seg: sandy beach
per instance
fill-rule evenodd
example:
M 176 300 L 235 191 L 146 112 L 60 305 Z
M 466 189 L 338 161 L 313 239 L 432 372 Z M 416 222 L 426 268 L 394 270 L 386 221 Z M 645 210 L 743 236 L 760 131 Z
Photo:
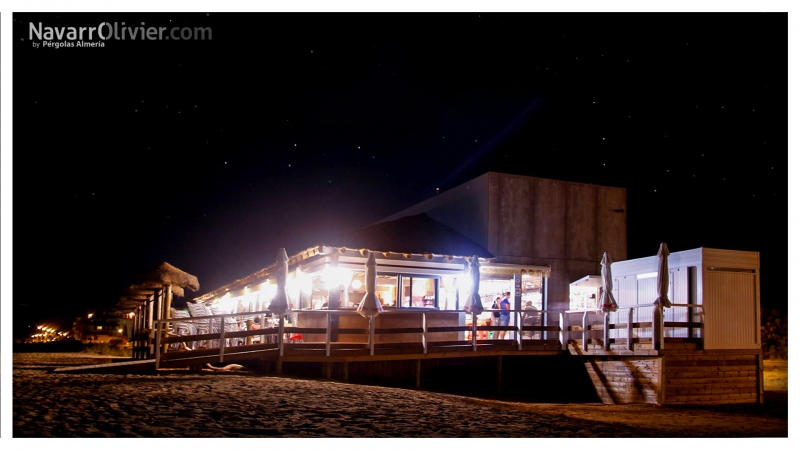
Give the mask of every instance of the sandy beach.
M 775 390 L 766 405 L 734 405 L 715 407 L 610 406 L 599 404 L 535 404 L 481 399 L 441 393 L 261 375 L 247 371 L 226 372 L 205 370 L 200 374 L 177 370 L 153 375 L 67 374 L 51 373 L 52 368 L 110 362 L 108 357 L 79 353 L 15 353 L 13 357 L 13 437 L 290 437 L 511 437 L 515 438 L 576 437 L 788 437 L 788 388 L 787 365 L 783 361 L 782 374 L 766 379 L 785 379 L 767 386 L 787 389 L 782 393 Z

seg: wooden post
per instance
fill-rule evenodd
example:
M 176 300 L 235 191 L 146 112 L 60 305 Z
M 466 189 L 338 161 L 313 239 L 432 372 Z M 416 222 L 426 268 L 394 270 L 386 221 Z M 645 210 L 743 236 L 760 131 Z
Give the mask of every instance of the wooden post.
M 757 371 L 756 375 L 757 391 L 757 403 L 762 404 L 764 403 L 764 386 L 763 355 L 760 351 L 756 357 Z
M 141 359 L 141 323 L 144 312 L 141 303 L 136 309 L 134 320 L 134 359 Z
M 477 324 L 476 315 L 474 311 L 472 311 L 472 341 L 473 351 L 477 351 Z
M 325 365 L 325 378 L 327 379 L 331 379 L 332 375 L 332 363 L 330 362 L 326 362 Z
M 661 306 L 653 306 L 652 329 L 652 334 L 653 350 L 661 350 L 663 341 L 663 331 L 662 327 L 663 319 L 663 311 Z
M 157 330 L 155 338 L 155 367 L 157 371 L 159 369 L 159 365 L 161 349 L 161 344 L 160 346 L 161 339 L 161 335 L 160 331 Z M 159 328 L 161 325 L 161 323 L 158 323 Z
M 279 321 L 278 340 L 279 358 L 284 356 L 284 319 L 284 314 L 279 314 Z
M 225 319 L 224 321 L 225 315 L 220 318 L 220 331 L 219 348 L 220 346 L 219 362 L 222 363 L 224 362 L 225 336 Z
M 163 313 L 162 318 L 171 319 L 171 305 L 173 296 L 172 289 L 172 285 L 165 285 L 165 297 Z M 164 330 L 163 331 L 165 335 L 168 333 L 169 327 L 169 323 L 165 322 L 163 325 Z M 168 349 L 168 345 L 164 344 L 162 351 L 166 353 Z
M 497 356 L 497 371 L 496 375 L 497 379 L 497 394 L 502 394 L 502 365 L 503 359 L 502 355 L 498 355 L 500 356 Z
M 154 304 L 157 300 L 157 294 L 154 294 L 152 301 L 147 301 L 147 308 L 146 329 L 149 330 L 146 335 L 147 335 L 147 341 L 146 346 L 147 350 L 147 354 L 146 358 L 149 359 L 153 353 L 153 342 L 152 340 L 154 328 L 153 318 L 155 305 Z
M 660 406 L 664 405 L 665 401 L 666 381 L 665 383 L 666 374 L 665 372 L 666 358 L 662 356 L 656 360 L 659 362 L 658 375 L 657 398 L 657 404 Z
M 155 323 L 163 318 L 163 306 L 165 294 L 164 288 L 162 287 L 158 295 L 154 296 L 153 311 L 153 322 L 150 328 L 153 330 L 154 336 L 161 334 L 161 327 L 163 326 L 160 322 Z
M 283 374 L 282 373 L 282 360 L 280 357 L 275 363 L 276 370 L 276 374 L 279 375 Z
M 138 354 L 138 323 L 140 316 L 139 309 L 141 308 L 137 307 L 134 311 L 134 316 L 132 326 L 132 359 L 136 360 L 139 359 Z
M 701 306 L 697 308 L 699 308 L 702 320 L 703 326 L 699 329 L 700 339 L 700 349 L 705 351 L 705 337 L 706 333 L 705 328 L 705 315 L 704 308 L 705 307 Z M 759 347 L 761 341 L 760 336 L 760 332 L 757 332 Z M 755 323 L 760 323 L 760 318 L 757 318 L 757 322 Z M 759 317 L 760 317 L 760 311 L 756 311 Z
M 349 373 L 348 366 L 349 362 L 348 361 L 344 361 L 343 364 L 343 380 L 344 382 L 348 382 L 349 380 Z
M 633 351 L 634 347 L 633 340 L 633 316 L 634 310 L 631 306 L 628 311 L 627 334 L 627 346 L 629 351 Z
M 331 349 L 331 315 L 329 311 L 324 314 L 326 314 L 326 334 L 325 349 L 325 353 L 326 357 L 330 357 Z
M 137 334 L 136 338 L 137 352 L 137 359 L 144 359 L 144 353 L 143 351 L 144 341 L 142 333 L 143 333 L 144 325 L 143 327 L 146 311 L 146 303 L 142 303 L 138 308 L 138 313 L 136 318 L 137 322 Z
M 369 321 L 369 352 L 370 356 L 374 356 L 374 352 L 375 326 L 375 317 L 370 316 Z
M 606 312 L 604 315 L 603 342 L 605 351 L 610 351 L 610 332 L 609 328 L 610 320 L 610 313 Z
M 415 388 L 419 390 L 421 383 L 421 359 L 416 359 L 415 370 Z
M 428 346 L 427 325 L 427 318 L 426 313 L 424 310 L 422 313 L 422 326 L 423 330 L 422 337 L 423 350 L 423 354 L 427 354 L 428 350 Z
M 583 351 L 587 351 L 588 349 L 588 311 L 584 311 L 582 321 L 582 347 Z

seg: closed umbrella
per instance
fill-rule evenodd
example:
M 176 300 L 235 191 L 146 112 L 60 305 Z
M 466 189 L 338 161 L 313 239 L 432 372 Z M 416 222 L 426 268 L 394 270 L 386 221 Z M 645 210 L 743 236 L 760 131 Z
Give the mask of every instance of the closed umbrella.
M 276 260 L 277 267 L 275 273 L 277 285 L 277 291 L 270 304 L 268 310 L 275 314 L 281 316 L 289 310 L 288 301 L 288 297 L 286 289 L 286 283 L 288 276 L 288 257 L 285 248 L 280 248 Z
M 470 294 L 464 306 L 465 311 L 472 314 L 472 341 L 473 351 L 477 351 L 477 315 L 481 314 L 484 311 L 479 292 L 480 278 L 479 264 L 477 255 L 474 255 L 470 261 L 468 272 L 471 282 L 472 280 Z
M 277 291 L 268 308 L 273 314 L 277 314 L 279 318 L 278 342 L 279 356 L 283 356 L 284 352 L 283 342 L 284 330 L 284 315 L 289 310 L 288 299 L 286 288 L 286 283 L 288 276 L 288 257 L 286 253 L 285 248 L 281 248 L 278 253 L 276 260 L 276 269 L 275 273 L 277 285 Z
M 653 320 L 654 324 L 654 349 L 661 350 L 664 344 L 664 329 L 663 325 L 664 319 L 664 307 L 671 308 L 671 303 L 668 298 L 669 281 L 668 260 L 669 252 L 665 243 L 662 243 L 658 252 L 658 264 L 657 282 L 658 296 L 654 303 L 654 316 Z
M 374 254 L 370 253 L 366 263 L 366 275 L 365 279 L 366 285 L 366 293 L 357 308 L 357 312 L 364 317 L 368 317 L 372 318 L 383 312 L 382 306 L 376 294 L 377 284 L 377 265 Z
M 366 263 L 366 269 L 365 284 L 366 292 L 357 308 L 357 312 L 364 317 L 369 319 L 369 346 L 370 356 L 374 356 L 375 330 L 375 320 L 378 315 L 383 312 L 382 305 L 375 294 L 377 282 L 377 264 L 373 253 L 370 253 Z
M 480 314 L 484 311 L 479 292 L 480 276 L 478 257 L 474 255 L 471 260 L 468 269 L 468 273 L 472 283 L 470 294 L 465 304 L 464 310 L 467 312 L 471 312 L 475 314 Z
M 668 260 L 669 252 L 665 243 L 662 243 L 658 252 L 658 269 L 657 282 L 658 296 L 653 305 L 670 308 L 671 307 L 671 303 L 668 298 L 669 281 Z
M 618 310 L 618 305 L 612 293 L 613 285 L 613 281 L 611 273 L 611 265 L 612 261 L 607 251 L 604 254 L 601 263 L 602 289 L 601 298 L 601 308 L 603 312 L 612 312 Z

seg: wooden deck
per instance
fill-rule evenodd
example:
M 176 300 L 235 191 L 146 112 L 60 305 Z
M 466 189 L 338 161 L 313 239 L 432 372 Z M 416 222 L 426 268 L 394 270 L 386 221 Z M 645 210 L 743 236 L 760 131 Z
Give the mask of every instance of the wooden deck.
M 306 321 L 307 326 L 296 326 L 278 321 L 277 326 L 247 330 L 235 328 L 225 329 L 232 316 L 240 323 L 249 315 L 267 313 L 254 312 L 155 321 L 155 330 L 182 329 L 174 323 L 208 319 L 214 332 L 181 336 L 150 330 L 139 338 L 141 345 L 134 354 L 153 363 L 155 370 L 186 368 L 198 371 L 208 365 L 219 366 L 237 363 L 258 369 L 265 373 L 332 378 L 348 382 L 402 383 L 419 388 L 422 382 L 435 384 L 444 379 L 453 381 L 465 372 L 481 374 L 480 378 L 494 378 L 497 391 L 501 393 L 504 379 L 508 382 L 521 374 L 503 373 L 507 370 L 526 373 L 529 367 L 559 367 L 558 378 L 581 384 L 580 377 L 590 373 L 597 392 L 605 393 L 603 399 L 662 403 L 666 397 L 658 379 L 664 366 L 659 362 L 666 345 L 685 345 L 698 349 L 703 349 L 702 307 L 695 305 L 674 305 L 698 309 L 701 318 L 684 322 L 665 322 L 652 305 L 637 305 L 623 308 L 612 316 L 595 311 L 540 311 L 539 325 L 524 325 L 525 311 L 510 311 L 516 318 L 510 326 L 478 326 L 476 316 L 445 321 L 440 316 L 466 314 L 460 311 L 422 311 L 418 321 L 383 321 L 379 327 L 372 321 L 364 328 L 362 320 L 331 320 L 356 313 L 342 310 L 311 312 L 321 319 Z M 506 340 L 487 339 L 488 332 L 506 331 Z M 688 329 L 688 338 L 675 338 L 675 333 L 667 329 Z M 644 391 L 634 398 L 627 393 L 638 389 L 636 383 L 643 383 Z M 615 385 L 625 384 L 624 392 L 615 392 Z
M 556 355 L 564 353 L 558 340 L 523 340 L 523 349 L 519 351 L 517 342 L 510 340 L 502 341 L 479 341 L 475 351 L 470 341 L 455 341 L 430 343 L 426 353 L 420 343 L 376 344 L 371 356 L 368 344 L 344 343 L 331 343 L 328 356 L 325 344 L 313 343 L 284 343 L 283 356 L 279 355 L 278 344 L 261 344 L 227 347 L 221 352 L 219 348 L 192 350 L 174 351 L 163 354 L 159 360 L 159 368 L 172 368 L 211 364 L 226 364 L 248 360 L 256 360 L 264 362 L 314 362 L 319 363 L 404 360 L 511 355 Z

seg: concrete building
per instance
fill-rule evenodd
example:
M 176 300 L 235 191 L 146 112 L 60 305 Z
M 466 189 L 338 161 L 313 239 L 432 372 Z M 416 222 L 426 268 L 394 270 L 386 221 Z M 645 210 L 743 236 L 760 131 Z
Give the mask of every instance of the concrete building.
M 569 283 L 590 274 L 599 274 L 603 252 L 607 251 L 615 261 L 627 260 L 627 239 L 626 190 L 621 188 L 489 172 L 452 189 L 383 219 L 379 223 L 423 213 L 478 243 L 495 256 L 498 263 L 551 266 L 550 276 L 545 282 L 547 310 L 566 310 L 569 306 Z

